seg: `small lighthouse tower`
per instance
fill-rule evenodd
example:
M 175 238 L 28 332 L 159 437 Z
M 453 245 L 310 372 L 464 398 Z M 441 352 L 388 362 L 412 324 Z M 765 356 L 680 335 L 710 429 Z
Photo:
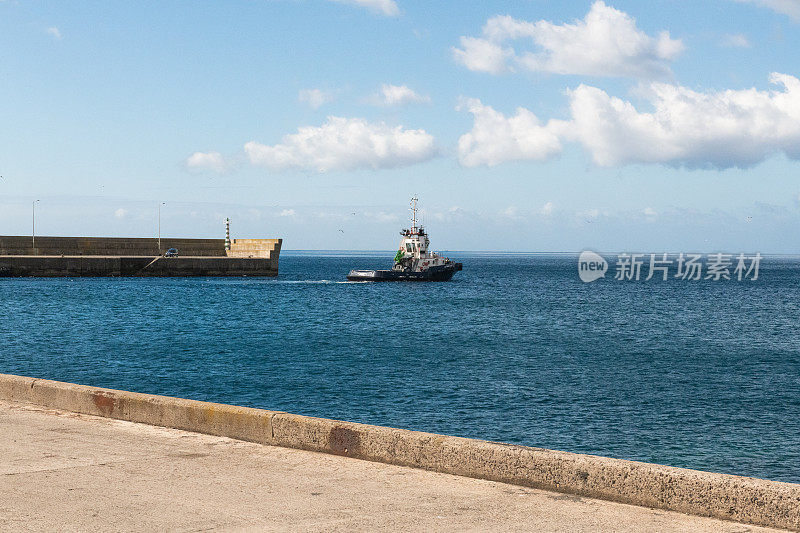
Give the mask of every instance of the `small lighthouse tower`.
M 226 226 L 225 243 L 225 249 L 230 251 L 231 247 L 230 234 L 230 219 L 226 217 L 225 222 Z

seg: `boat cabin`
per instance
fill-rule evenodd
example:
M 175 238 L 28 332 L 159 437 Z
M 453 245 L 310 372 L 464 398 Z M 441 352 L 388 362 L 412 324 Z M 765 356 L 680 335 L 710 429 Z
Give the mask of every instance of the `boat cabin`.
M 411 228 L 401 231 L 401 239 L 395 261 L 394 270 L 401 270 L 424 271 L 431 267 L 444 265 L 448 260 L 429 250 L 430 242 L 428 236 L 423 227 L 417 225 L 417 198 L 412 198 L 411 209 L 412 213 L 411 224 Z

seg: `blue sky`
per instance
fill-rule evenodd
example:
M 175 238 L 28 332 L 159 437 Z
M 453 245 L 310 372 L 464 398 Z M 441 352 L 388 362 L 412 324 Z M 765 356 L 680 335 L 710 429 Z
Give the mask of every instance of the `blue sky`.
M 798 252 L 800 244 L 800 87 L 792 88 L 800 72 L 800 0 L 445 2 L 399 0 L 195 2 L 43 2 L 4 0 L 0 10 L 0 234 L 29 234 L 32 201 L 37 199 L 37 234 L 152 236 L 156 230 L 156 206 L 163 201 L 162 226 L 164 235 L 206 237 L 222 235 L 222 218 L 231 216 L 235 236 L 282 237 L 291 249 L 391 249 L 406 220 L 408 197 L 419 194 L 435 248 L 454 250 L 574 251 L 589 248 L 608 251 Z

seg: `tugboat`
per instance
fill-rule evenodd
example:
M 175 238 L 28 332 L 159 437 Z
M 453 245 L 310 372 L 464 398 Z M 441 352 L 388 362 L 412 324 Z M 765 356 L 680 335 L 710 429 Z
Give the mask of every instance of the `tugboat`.
M 417 225 L 418 198 L 414 196 L 411 200 L 411 228 L 401 231 L 402 238 L 391 270 L 351 270 L 346 279 L 352 281 L 449 281 L 457 271 L 462 271 L 462 264 L 454 262 L 448 258 L 429 251 L 429 238 L 423 227 Z

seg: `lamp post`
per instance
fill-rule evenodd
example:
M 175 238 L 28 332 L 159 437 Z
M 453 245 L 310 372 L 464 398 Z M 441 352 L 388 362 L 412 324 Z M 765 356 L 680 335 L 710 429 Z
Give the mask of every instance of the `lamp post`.
M 35 204 L 41 200 L 37 200 L 39 199 L 32 201 L 32 248 L 36 249 L 35 248 Z
M 161 206 L 166 204 L 164 203 L 166 202 L 160 202 L 158 206 L 158 241 L 159 255 L 161 252 Z

